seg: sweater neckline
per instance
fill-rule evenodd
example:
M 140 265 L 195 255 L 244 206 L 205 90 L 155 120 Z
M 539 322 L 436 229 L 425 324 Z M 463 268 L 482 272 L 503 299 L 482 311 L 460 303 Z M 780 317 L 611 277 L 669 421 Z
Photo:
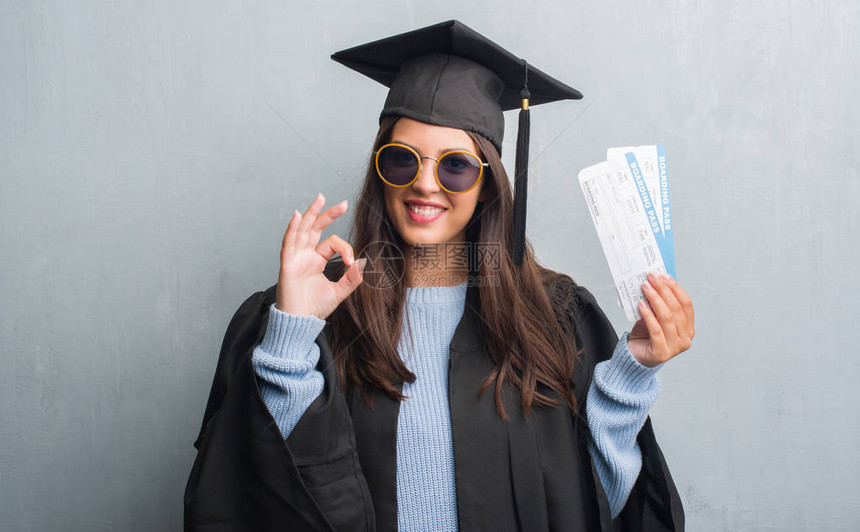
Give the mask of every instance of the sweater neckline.
M 406 287 L 406 301 L 411 305 L 429 305 L 448 304 L 465 301 L 467 289 L 467 282 L 458 285 L 446 286 Z

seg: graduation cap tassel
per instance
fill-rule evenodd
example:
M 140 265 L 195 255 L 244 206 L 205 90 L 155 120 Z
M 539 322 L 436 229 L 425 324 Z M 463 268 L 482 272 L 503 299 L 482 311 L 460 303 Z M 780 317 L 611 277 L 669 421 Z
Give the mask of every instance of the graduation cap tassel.
M 522 105 L 519 115 L 516 150 L 515 171 L 514 223 L 512 249 L 514 261 L 517 266 L 522 266 L 525 252 L 525 234 L 528 179 L 528 169 L 530 126 L 529 103 L 530 94 L 528 88 L 528 66 L 524 60 L 525 70 L 524 86 L 520 94 L 522 101 Z

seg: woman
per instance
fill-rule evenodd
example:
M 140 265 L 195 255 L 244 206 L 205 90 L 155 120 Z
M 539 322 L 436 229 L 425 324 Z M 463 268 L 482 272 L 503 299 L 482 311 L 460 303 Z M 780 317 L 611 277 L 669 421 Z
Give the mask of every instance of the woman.
M 648 303 L 639 307 L 643 317 L 620 341 L 590 294 L 567 277 L 538 266 L 527 244 L 519 261 L 510 249 L 515 206 L 499 154 L 501 144 L 498 72 L 459 49 L 440 55 L 422 49 L 398 60 L 353 224 L 352 245 L 334 235 L 320 242 L 321 231 L 348 209 L 345 201 L 323 211 L 324 199 L 320 194 L 303 214 L 294 213 L 283 240 L 278 285 L 250 297 L 237 312 L 227 332 L 198 445 L 200 451 L 186 489 L 186 528 L 190 530 L 238 529 L 363 530 L 518 530 L 679 529 L 684 526 L 680 501 L 646 416 L 659 388 L 654 375 L 659 365 L 688 348 L 693 334 L 692 304 L 676 281 L 655 275 L 643 288 Z M 392 38 L 401 52 L 405 43 L 430 41 L 440 27 L 454 40 L 484 38 L 454 21 Z M 443 103 L 462 99 L 464 92 L 473 91 L 469 109 L 491 106 L 466 119 L 465 109 Z M 414 98 L 427 84 L 428 72 L 437 77 L 430 95 Z M 475 102 L 488 93 L 498 103 Z

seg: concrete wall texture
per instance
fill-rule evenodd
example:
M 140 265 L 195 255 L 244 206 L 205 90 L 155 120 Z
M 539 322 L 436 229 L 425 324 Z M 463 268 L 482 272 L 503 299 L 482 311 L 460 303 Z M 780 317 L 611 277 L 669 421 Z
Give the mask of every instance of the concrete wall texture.
M 860 431 L 857 341 L 849 334 L 858 319 L 860 228 L 860 109 L 860 5 L 855 0 L 544 2 L 525 9 L 520 2 L 168 2 L 124 3 L 101 0 L 0 0 L 0 530 L 19 531 L 180 530 L 182 495 L 223 332 L 234 310 L 250 293 L 276 282 L 280 242 L 290 214 L 322 190 L 332 202 L 355 199 L 386 90 L 328 59 L 335 50 L 455 17 L 583 92 L 585 100 L 533 107 L 529 234 L 541 261 L 590 287 L 620 332 L 629 327 L 615 301 L 611 278 L 576 181 L 578 170 L 602 160 L 607 147 L 662 142 L 669 151 L 678 276 L 696 304 L 698 336 L 692 348 L 662 369 L 663 392 L 651 415 L 684 501 L 690 530 L 856 530 L 860 519 Z M 512 169 L 515 118 L 511 113 L 504 151 L 505 163 Z M 346 236 L 349 222 L 343 219 L 326 232 Z

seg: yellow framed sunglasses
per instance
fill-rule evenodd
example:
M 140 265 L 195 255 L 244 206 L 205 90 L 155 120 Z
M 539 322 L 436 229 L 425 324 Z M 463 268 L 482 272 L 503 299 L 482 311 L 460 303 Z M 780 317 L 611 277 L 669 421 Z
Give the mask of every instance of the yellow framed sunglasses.
M 442 189 L 451 194 L 460 194 L 468 192 L 478 184 L 483 174 L 484 168 L 490 165 L 471 152 L 460 150 L 454 150 L 444 153 L 438 158 L 426 156 L 422 157 L 412 148 L 406 145 L 397 143 L 390 143 L 384 145 L 375 151 L 375 165 L 378 176 L 387 184 L 396 187 L 403 187 L 411 185 L 417 178 L 421 170 L 423 159 L 433 159 L 436 163 L 435 174 L 437 182 Z

